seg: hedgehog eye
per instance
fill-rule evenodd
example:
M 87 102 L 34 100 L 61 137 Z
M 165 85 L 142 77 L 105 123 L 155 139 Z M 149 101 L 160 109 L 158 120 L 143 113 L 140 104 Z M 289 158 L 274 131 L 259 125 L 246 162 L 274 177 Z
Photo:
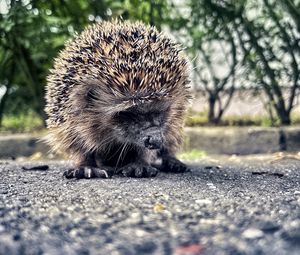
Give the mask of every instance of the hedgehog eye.
M 119 119 L 124 121 L 128 120 L 126 121 L 130 120 L 134 120 L 136 116 L 135 115 L 135 114 L 129 111 L 121 111 L 117 113 L 116 116 Z
M 87 94 L 86 98 L 88 105 L 92 105 L 98 98 L 97 99 L 96 92 L 93 90 L 89 90 Z

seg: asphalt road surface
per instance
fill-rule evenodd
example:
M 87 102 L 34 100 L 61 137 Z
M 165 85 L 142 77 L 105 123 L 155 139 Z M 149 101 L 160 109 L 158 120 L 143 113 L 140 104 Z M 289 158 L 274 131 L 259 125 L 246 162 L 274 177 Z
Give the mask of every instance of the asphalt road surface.
M 200 162 L 193 166 L 191 172 L 180 174 L 171 174 L 159 173 L 158 177 L 147 179 L 138 179 L 119 177 L 108 179 L 75 180 L 62 178 L 62 172 L 71 166 L 64 162 L 42 162 L 26 163 L 9 161 L 0 163 L 0 254 L 140 254 L 172 254 L 181 255 L 224 254 L 256 254 L 289 255 L 300 254 L 300 161 L 290 159 L 271 163 L 266 160 L 260 161 L 251 160 L 238 162 L 222 161 L 221 166 L 207 162 Z M 48 163 L 49 170 L 23 170 L 22 166 L 35 166 Z

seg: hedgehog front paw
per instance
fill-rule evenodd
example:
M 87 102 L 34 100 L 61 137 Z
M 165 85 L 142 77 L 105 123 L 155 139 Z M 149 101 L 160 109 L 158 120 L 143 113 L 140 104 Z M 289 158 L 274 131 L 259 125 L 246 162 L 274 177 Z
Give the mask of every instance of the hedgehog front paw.
M 106 169 L 102 169 L 93 167 L 79 167 L 81 168 L 69 169 L 64 172 L 64 176 L 68 179 L 74 178 L 79 179 L 101 178 L 109 178 L 112 176 L 112 172 Z
M 128 177 L 142 178 L 149 177 L 154 177 L 158 174 L 158 170 L 154 167 L 148 165 L 138 164 L 129 164 L 119 169 L 121 170 L 117 171 L 123 175 L 123 176 Z
M 182 173 L 190 170 L 187 165 L 186 165 L 179 160 L 174 157 L 167 157 L 163 159 L 163 162 L 161 167 L 161 171 L 166 172 L 178 173 Z

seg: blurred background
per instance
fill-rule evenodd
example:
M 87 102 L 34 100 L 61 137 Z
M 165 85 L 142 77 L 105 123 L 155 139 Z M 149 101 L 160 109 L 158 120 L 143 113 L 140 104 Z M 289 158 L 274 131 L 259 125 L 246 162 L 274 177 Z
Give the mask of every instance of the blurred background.
M 235 126 L 255 125 L 260 126 L 274 126 L 300 124 L 299 97 L 300 73 L 300 0 L 149 0 L 145 1 L 135 0 L 21 0 L 0 0 L 0 131 L 19 132 L 31 132 L 44 128 L 45 115 L 43 111 L 44 103 L 44 89 L 48 72 L 52 65 L 53 59 L 63 47 L 65 41 L 73 37 L 75 33 L 83 30 L 85 26 L 91 23 L 121 17 L 125 20 L 141 20 L 152 25 L 167 33 L 183 45 L 192 65 L 191 77 L 194 100 L 186 120 L 186 126 L 204 126 L 208 125 Z

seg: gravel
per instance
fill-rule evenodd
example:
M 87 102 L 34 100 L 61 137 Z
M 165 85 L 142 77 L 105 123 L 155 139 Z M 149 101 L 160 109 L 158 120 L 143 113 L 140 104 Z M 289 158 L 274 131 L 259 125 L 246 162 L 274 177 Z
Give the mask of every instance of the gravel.
M 182 174 L 168 174 L 160 173 L 156 178 L 140 179 L 117 177 L 110 179 L 70 180 L 62 178 L 63 171 L 71 166 L 66 162 L 0 162 L 0 254 L 142 254 L 171 254 L 180 255 L 213 254 L 250 254 L 295 255 L 300 253 L 300 163 L 295 160 L 285 160 L 272 164 L 266 161 L 231 162 L 224 160 L 215 167 L 210 166 L 204 161 L 192 166 L 192 171 Z M 35 166 L 44 166 L 42 169 Z

